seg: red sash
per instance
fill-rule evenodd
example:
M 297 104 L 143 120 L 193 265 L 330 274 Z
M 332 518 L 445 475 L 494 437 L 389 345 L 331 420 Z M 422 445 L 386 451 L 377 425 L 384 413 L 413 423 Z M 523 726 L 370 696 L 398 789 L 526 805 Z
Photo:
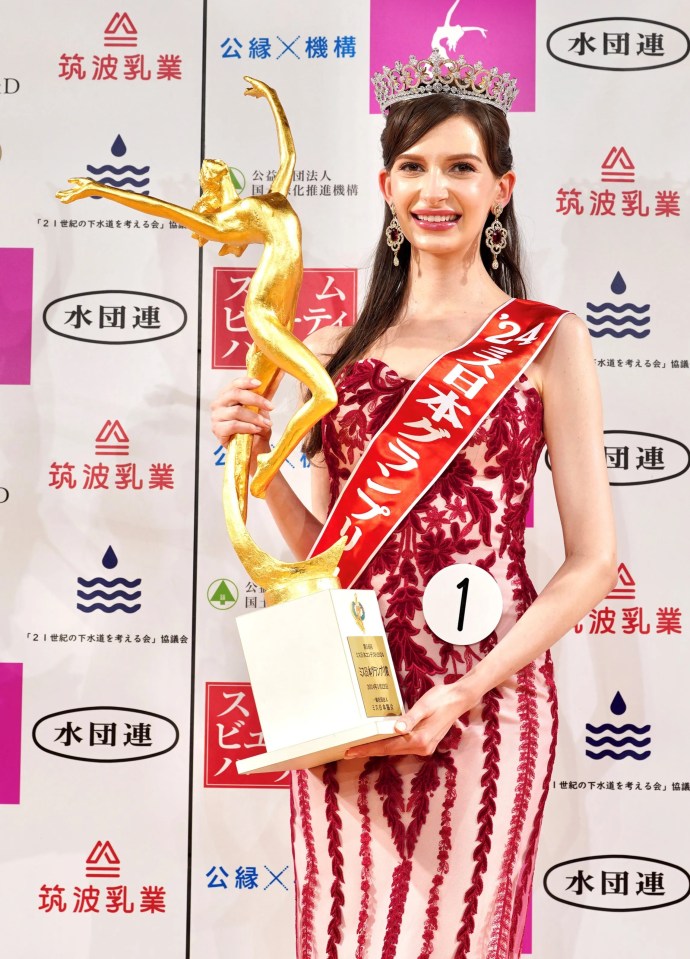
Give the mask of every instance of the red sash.
M 466 444 L 491 411 L 542 350 L 565 312 L 538 302 L 512 299 L 495 311 L 469 341 L 436 358 L 416 380 L 379 432 L 373 437 L 357 463 L 331 511 L 310 555 L 323 551 L 345 534 L 349 541 L 341 559 L 338 574 L 343 588 L 349 588 L 410 510 Z

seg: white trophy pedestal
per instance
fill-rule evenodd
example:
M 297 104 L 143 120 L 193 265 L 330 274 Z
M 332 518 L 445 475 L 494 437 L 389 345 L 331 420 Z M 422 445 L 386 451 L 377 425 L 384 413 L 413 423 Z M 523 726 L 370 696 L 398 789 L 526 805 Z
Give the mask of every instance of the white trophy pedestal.
M 402 711 L 402 701 L 375 594 L 372 590 L 338 590 L 326 590 L 237 617 L 238 627 L 267 752 L 236 762 L 239 773 L 263 772 L 307 768 L 342 758 L 348 747 L 393 736 L 395 721 Z

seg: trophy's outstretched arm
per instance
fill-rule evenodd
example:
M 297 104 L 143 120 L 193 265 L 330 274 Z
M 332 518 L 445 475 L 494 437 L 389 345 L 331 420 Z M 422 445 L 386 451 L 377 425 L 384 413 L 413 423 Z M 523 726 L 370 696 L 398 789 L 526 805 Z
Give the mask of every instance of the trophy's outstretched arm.
M 57 198 L 64 203 L 69 203 L 75 200 L 90 196 L 104 197 L 141 212 L 170 219 L 200 234 L 207 239 L 225 243 L 228 238 L 228 231 L 221 226 L 215 226 L 211 217 L 160 199 L 102 184 L 87 178 L 73 178 L 67 181 L 76 186 L 56 193 Z M 233 227 L 231 240 L 240 242 L 249 241 L 248 236 L 244 236 L 241 229 Z
M 251 86 L 245 91 L 245 95 L 256 97 L 264 97 L 270 105 L 275 121 L 279 144 L 280 156 L 280 167 L 271 185 L 270 192 L 275 192 L 287 197 L 293 174 L 296 158 L 296 153 L 290 127 L 280 100 L 275 90 L 266 84 L 249 76 L 244 76 L 245 81 Z

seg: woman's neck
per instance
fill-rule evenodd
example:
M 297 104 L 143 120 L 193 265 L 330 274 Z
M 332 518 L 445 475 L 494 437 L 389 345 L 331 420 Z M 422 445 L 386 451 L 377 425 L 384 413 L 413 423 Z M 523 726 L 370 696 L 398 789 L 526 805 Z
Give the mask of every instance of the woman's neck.
M 470 320 L 483 317 L 506 300 L 507 296 L 495 283 L 484 266 L 478 252 L 466 261 L 427 255 L 419 251 L 413 251 L 409 270 L 407 295 L 403 314 L 398 322 L 423 322 L 433 323 L 452 317 L 458 320 L 465 317 Z

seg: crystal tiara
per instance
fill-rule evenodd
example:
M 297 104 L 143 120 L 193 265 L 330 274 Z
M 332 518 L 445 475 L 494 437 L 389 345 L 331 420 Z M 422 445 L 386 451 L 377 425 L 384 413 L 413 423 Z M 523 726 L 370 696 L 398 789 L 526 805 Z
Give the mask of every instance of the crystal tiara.
M 372 79 L 377 100 L 383 114 L 387 115 L 391 105 L 401 101 L 422 97 L 438 93 L 448 94 L 489 104 L 507 114 L 518 92 L 515 79 L 507 73 L 500 74 L 497 68 L 485 68 L 480 60 L 474 64 L 467 63 L 461 54 L 456 61 L 442 56 L 438 49 L 434 49 L 428 58 L 421 59 L 411 56 L 407 64 L 397 61 L 392 69 L 384 66 L 381 73 L 375 73 Z

